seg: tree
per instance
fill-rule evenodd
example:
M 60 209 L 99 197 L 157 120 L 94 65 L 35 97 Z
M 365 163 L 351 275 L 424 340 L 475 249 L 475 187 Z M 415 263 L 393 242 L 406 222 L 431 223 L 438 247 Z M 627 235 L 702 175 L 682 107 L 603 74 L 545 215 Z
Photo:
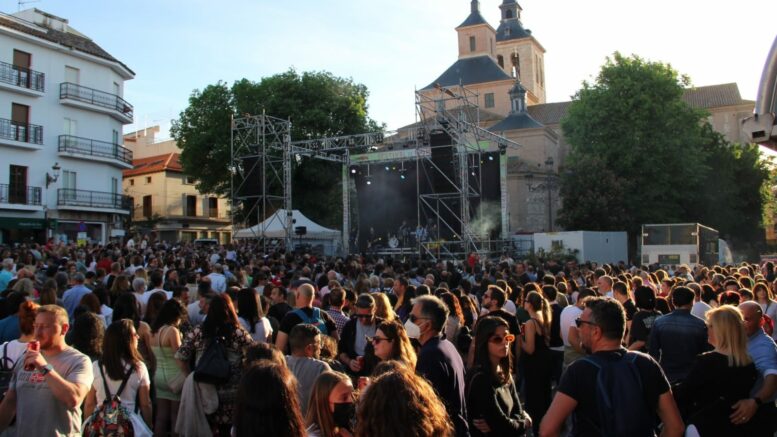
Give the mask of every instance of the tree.
M 581 90 L 577 92 L 561 127 L 572 149 L 561 175 L 561 194 L 565 201 L 559 215 L 559 224 L 570 229 L 627 230 L 633 238 L 644 223 L 700 222 L 719 229 L 722 234 L 745 241 L 757 239 L 765 197 L 762 188 L 768 179 L 768 171 L 759 157 L 757 146 L 732 145 L 710 127 L 704 111 L 692 108 L 682 100 L 683 90 L 691 82 L 666 64 L 646 61 L 636 56 L 625 57 L 617 53 L 604 64 L 594 83 L 584 82 Z
M 244 79 L 235 82 L 230 89 L 222 82 L 206 87 L 202 92 L 195 90 L 189 100 L 189 105 L 173 124 L 172 135 L 182 149 L 181 160 L 185 173 L 197 178 L 199 190 L 225 195 L 229 193 L 230 179 L 227 169 L 230 158 L 230 115 L 265 113 L 292 122 L 292 140 L 347 135 L 381 130 L 382 126 L 369 118 L 367 101 L 369 93 L 365 85 L 354 83 L 352 79 L 339 78 L 327 72 L 307 72 L 300 74 L 292 69 L 287 72 L 264 78 L 257 82 Z M 295 165 L 293 176 L 293 205 L 314 220 L 330 226 L 336 226 L 341 222 L 342 212 L 340 207 L 342 191 L 340 165 L 313 159 L 304 159 Z

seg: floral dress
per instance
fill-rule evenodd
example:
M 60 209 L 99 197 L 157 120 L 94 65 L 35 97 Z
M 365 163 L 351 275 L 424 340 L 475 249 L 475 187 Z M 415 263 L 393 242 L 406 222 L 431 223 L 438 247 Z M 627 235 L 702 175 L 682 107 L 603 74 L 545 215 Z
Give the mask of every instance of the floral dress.
M 217 411 L 209 416 L 209 421 L 217 425 L 233 424 L 233 410 L 238 386 L 242 376 L 242 367 L 246 348 L 255 343 L 248 332 L 241 327 L 233 331 L 231 335 L 226 338 L 224 344 L 226 348 L 231 366 L 231 375 L 228 383 L 217 386 L 218 399 L 219 403 Z M 174 356 L 181 361 L 188 362 L 195 356 L 195 363 L 199 361 L 210 340 L 204 337 L 200 326 L 198 326 L 186 334 L 179 349 Z

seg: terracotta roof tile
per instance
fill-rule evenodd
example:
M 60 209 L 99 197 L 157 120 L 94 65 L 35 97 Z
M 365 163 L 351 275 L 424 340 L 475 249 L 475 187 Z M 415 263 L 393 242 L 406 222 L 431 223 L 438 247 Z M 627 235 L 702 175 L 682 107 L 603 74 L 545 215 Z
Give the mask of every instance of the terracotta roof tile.
M 159 155 L 137 159 L 133 160 L 133 169 L 123 170 L 123 177 L 129 177 L 166 171 L 177 172 L 182 172 L 182 166 L 180 162 L 180 154 L 176 153 L 169 153 L 167 154 Z

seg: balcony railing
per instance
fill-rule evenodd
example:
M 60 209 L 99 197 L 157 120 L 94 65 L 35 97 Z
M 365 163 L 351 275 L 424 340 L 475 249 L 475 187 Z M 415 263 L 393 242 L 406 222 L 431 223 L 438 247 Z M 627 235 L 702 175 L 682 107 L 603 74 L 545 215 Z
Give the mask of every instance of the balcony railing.
M 74 153 L 115 159 L 131 165 L 133 157 L 132 151 L 117 144 L 96 140 L 68 135 L 59 135 L 58 152 Z
M 65 82 L 60 84 L 60 99 L 72 99 L 108 109 L 114 110 L 124 115 L 129 118 L 133 118 L 133 113 L 134 109 L 132 105 L 120 97 L 116 95 L 75 84 L 73 83 Z
M 28 68 L 17 66 L 4 62 L 0 62 L 0 82 L 40 92 L 45 92 L 45 74 Z
M 71 189 L 58 189 L 57 202 L 58 206 L 72 206 L 111 209 L 131 210 L 132 205 L 132 201 L 130 197 L 116 193 Z
M 7 119 L 0 118 L 0 138 L 4 139 L 41 145 L 43 144 L 43 127 L 38 125 L 20 123 Z
M 17 204 L 37 206 L 41 206 L 41 188 L 19 185 L 0 184 L 0 204 Z

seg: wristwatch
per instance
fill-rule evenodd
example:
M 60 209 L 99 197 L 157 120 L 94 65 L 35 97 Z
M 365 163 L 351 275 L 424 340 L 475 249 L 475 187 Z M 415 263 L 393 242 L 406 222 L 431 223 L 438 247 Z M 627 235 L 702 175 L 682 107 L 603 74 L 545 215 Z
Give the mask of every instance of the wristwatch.
M 44 376 L 45 376 L 53 370 L 54 370 L 54 367 L 50 364 L 46 364 L 46 365 L 41 367 L 39 370 L 40 373 Z

